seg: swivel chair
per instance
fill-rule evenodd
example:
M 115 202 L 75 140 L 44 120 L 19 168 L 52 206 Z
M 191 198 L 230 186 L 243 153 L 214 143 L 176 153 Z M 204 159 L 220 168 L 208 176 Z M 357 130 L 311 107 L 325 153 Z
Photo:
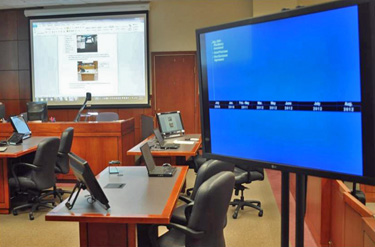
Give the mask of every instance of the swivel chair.
M 96 121 L 100 122 L 105 121 L 112 121 L 119 120 L 119 115 L 115 112 L 99 112 L 96 118 Z
M 219 173 L 224 171 L 228 171 L 233 172 L 234 168 L 234 164 L 222 161 L 216 160 L 209 160 L 202 165 L 198 171 L 197 174 L 193 190 L 191 196 L 189 197 L 180 196 L 179 199 L 187 203 L 175 208 L 172 214 L 171 222 L 176 223 L 183 225 L 187 225 L 187 222 L 185 210 L 187 209 L 189 204 L 194 202 L 197 192 L 200 186 L 207 180 L 213 176 Z
M 74 128 L 70 127 L 66 129 L 65 129 L 62 134 L 60 140 L 59 151 L 58 149 L 56 164 L 55 169 L 55 173 L 58 174 L 65 174 L 69 173 L 70 168 L 69 163 L 69 158 L 68 154 L 70 153 L 73 139 L 74 132 Z M 62 196 L 65 192 L 66 193 L 70 194 L 72 192 L 56 188 L 56 184 L 54 187 L 53 193 L 55 198 L 56 196 L 60 199 L 60 203 L 62 200 Z
M 12 164 L 11 171 L 12 176 L 9 179 L 9 186 L 15 190 L 16 194 L 26 192 L 29 200 L 26 204 L 13 208 L 12 215 L 18 215 L 18 210 L 31 207 L 31 211 L 29 213 L 29 219 L 32 220 L 34 219 L 33 213 L 40 207 L 54 208 L 47 203 L 54 205 L 54 200 L 42 200 L 47 196 L 51 194 L 47 193 L 41 193 L 45 190 L 54 186 L 56 181 L 54 170 L 60 141 L 58 138 L 47 138 L 38 144 L 33 164 L 23 163 Z
M 191 209 L 187 211 L 190 212 L 187 215 L 188 222 L 187 226 L 174 223 L 167 225 L 170 230 L 158 239 L 153 238 L 150 236 L 153 247 L 175 247 L 179 246 L 194 247 L 225 247 L 225 241 L 223 232 L 226 220 L 226 216 L 234 184 L 234 176 L 232 172 L 224 171 L 226 172 L 221 172 L 211 177 L 200 186 L 196 194 L 194 203 L 190 205 Z
M 248 165 L 242 164 L 236 164 L 234 169 L 235 179 L 235 188 L 234 186 L 236 196 L 241 192 L 240 199 L 235 199 L 229 204 L 232 206 L 237 206 L 232 216 L 235 220 L 237 218 L 239 210 L 242 209 L 242 211 L 246 205 L 253 208 L 259 210 L 258 216 L 261 217 L 263 216 L 263 209 L 261 209 L 261 202 L 254 200 L 245 200 L 243 195 L 244 191 L 248 187 L 243 186 L 244 183 L 248 184 L 254 181 L 260 181 L 264 179 L 264 173 L 263 168 L 255 168 Z

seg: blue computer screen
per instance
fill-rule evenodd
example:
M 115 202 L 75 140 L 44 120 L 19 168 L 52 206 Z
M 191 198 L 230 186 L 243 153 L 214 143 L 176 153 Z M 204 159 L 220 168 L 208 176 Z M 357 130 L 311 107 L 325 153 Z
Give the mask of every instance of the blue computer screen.
M 360 55 L 358 9 L 357 5 L 342 8 L 260 23 L 245 25 L 200 34 L 201 50 L 205 66 L 208 93 L 209 109 L 210 145 L 212 154 L 255 160 L 300 167 L 363 176 L 363 166 Z

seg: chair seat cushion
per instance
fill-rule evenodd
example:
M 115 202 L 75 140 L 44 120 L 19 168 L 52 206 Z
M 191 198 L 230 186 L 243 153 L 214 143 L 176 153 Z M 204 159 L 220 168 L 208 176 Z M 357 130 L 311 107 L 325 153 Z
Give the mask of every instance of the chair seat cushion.
M 36 189 L 37 187 L 37 185 L 28 177 L 18 177 L 21 189 Z M 12 187 L 17 187 L 17 183 L 15 178 L 9 178 L 9 186 Z
M 170 229 L 170 230 L 159 238 L 158 241 L 160 247 L 185 247 L 185 235 L 177 230 L 173 229 Z
M 172 219 L 171 217 L 171 222 L 176 223 L 183 225 L 187 225 L 187 221 L 185 215 L 185 209 L 187 205 L 188 204 L 184 204 L 182 205 L 177 207 L 173 210 Z
M 248 172 L 248 171 L 235 167 L 234 171 L 235 177 L 235 184 L 238 184 L 249 183 L 256 180 L 262 180 L 264 179 L 264 175 L 261 173 L 257 171 L 249 171 L 250 175 L 249 177 Z

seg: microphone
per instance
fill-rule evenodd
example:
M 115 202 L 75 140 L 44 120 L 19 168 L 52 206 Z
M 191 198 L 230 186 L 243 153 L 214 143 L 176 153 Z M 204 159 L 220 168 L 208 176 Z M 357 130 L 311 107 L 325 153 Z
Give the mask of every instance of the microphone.
M 84 109 L 86 107 L 86 103 L 89 101 L 91 101 L 91 94 L 90 92 L 86 92 L 86 97 L 84 102 L 82 106 L 76 116 L 74 120 L 74 122 L 79 122 L 81 114 L 81 113 Z

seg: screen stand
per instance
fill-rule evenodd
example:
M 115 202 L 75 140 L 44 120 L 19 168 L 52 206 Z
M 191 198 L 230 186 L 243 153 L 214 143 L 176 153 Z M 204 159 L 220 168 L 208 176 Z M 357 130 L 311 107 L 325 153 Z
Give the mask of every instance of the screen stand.
M 79 193 L 81 190 L 82 189 L 86 189 L 86 186 L 81 182 L 77 182 L 71 193 L 71 194 L 68 200 L 65 204 L 66 207 L 70 210 L 72 209 L 74 205 L 76 200 L 78 197 Z M 78 192 L 75 194 L 72 204 L 70 202 L 74 193 L 78 188 Z
M 282 172 L 282 181 L 281 187 L 282 191 L 281 202 L 281 247 L 289 247 L 289 172 L 283 171 Z
M 295 247 L 304 247 L 304 220 L 306 200 L 306 175 L 301 174 L 297 173 L 296 176 L 296 214 L 295 243 Z M 289 172 L 282 171 L 281 198 L 281 247 L 289 247 L 289 193 Z
M 296 227 L 295 232 L 296 236 L 295 237 L 295 247 L 303 247 L 304 245 L 304 221 L 306 202 L 305 197 L 306 199 L 306 175 L 298 173 L 296 173 Z

